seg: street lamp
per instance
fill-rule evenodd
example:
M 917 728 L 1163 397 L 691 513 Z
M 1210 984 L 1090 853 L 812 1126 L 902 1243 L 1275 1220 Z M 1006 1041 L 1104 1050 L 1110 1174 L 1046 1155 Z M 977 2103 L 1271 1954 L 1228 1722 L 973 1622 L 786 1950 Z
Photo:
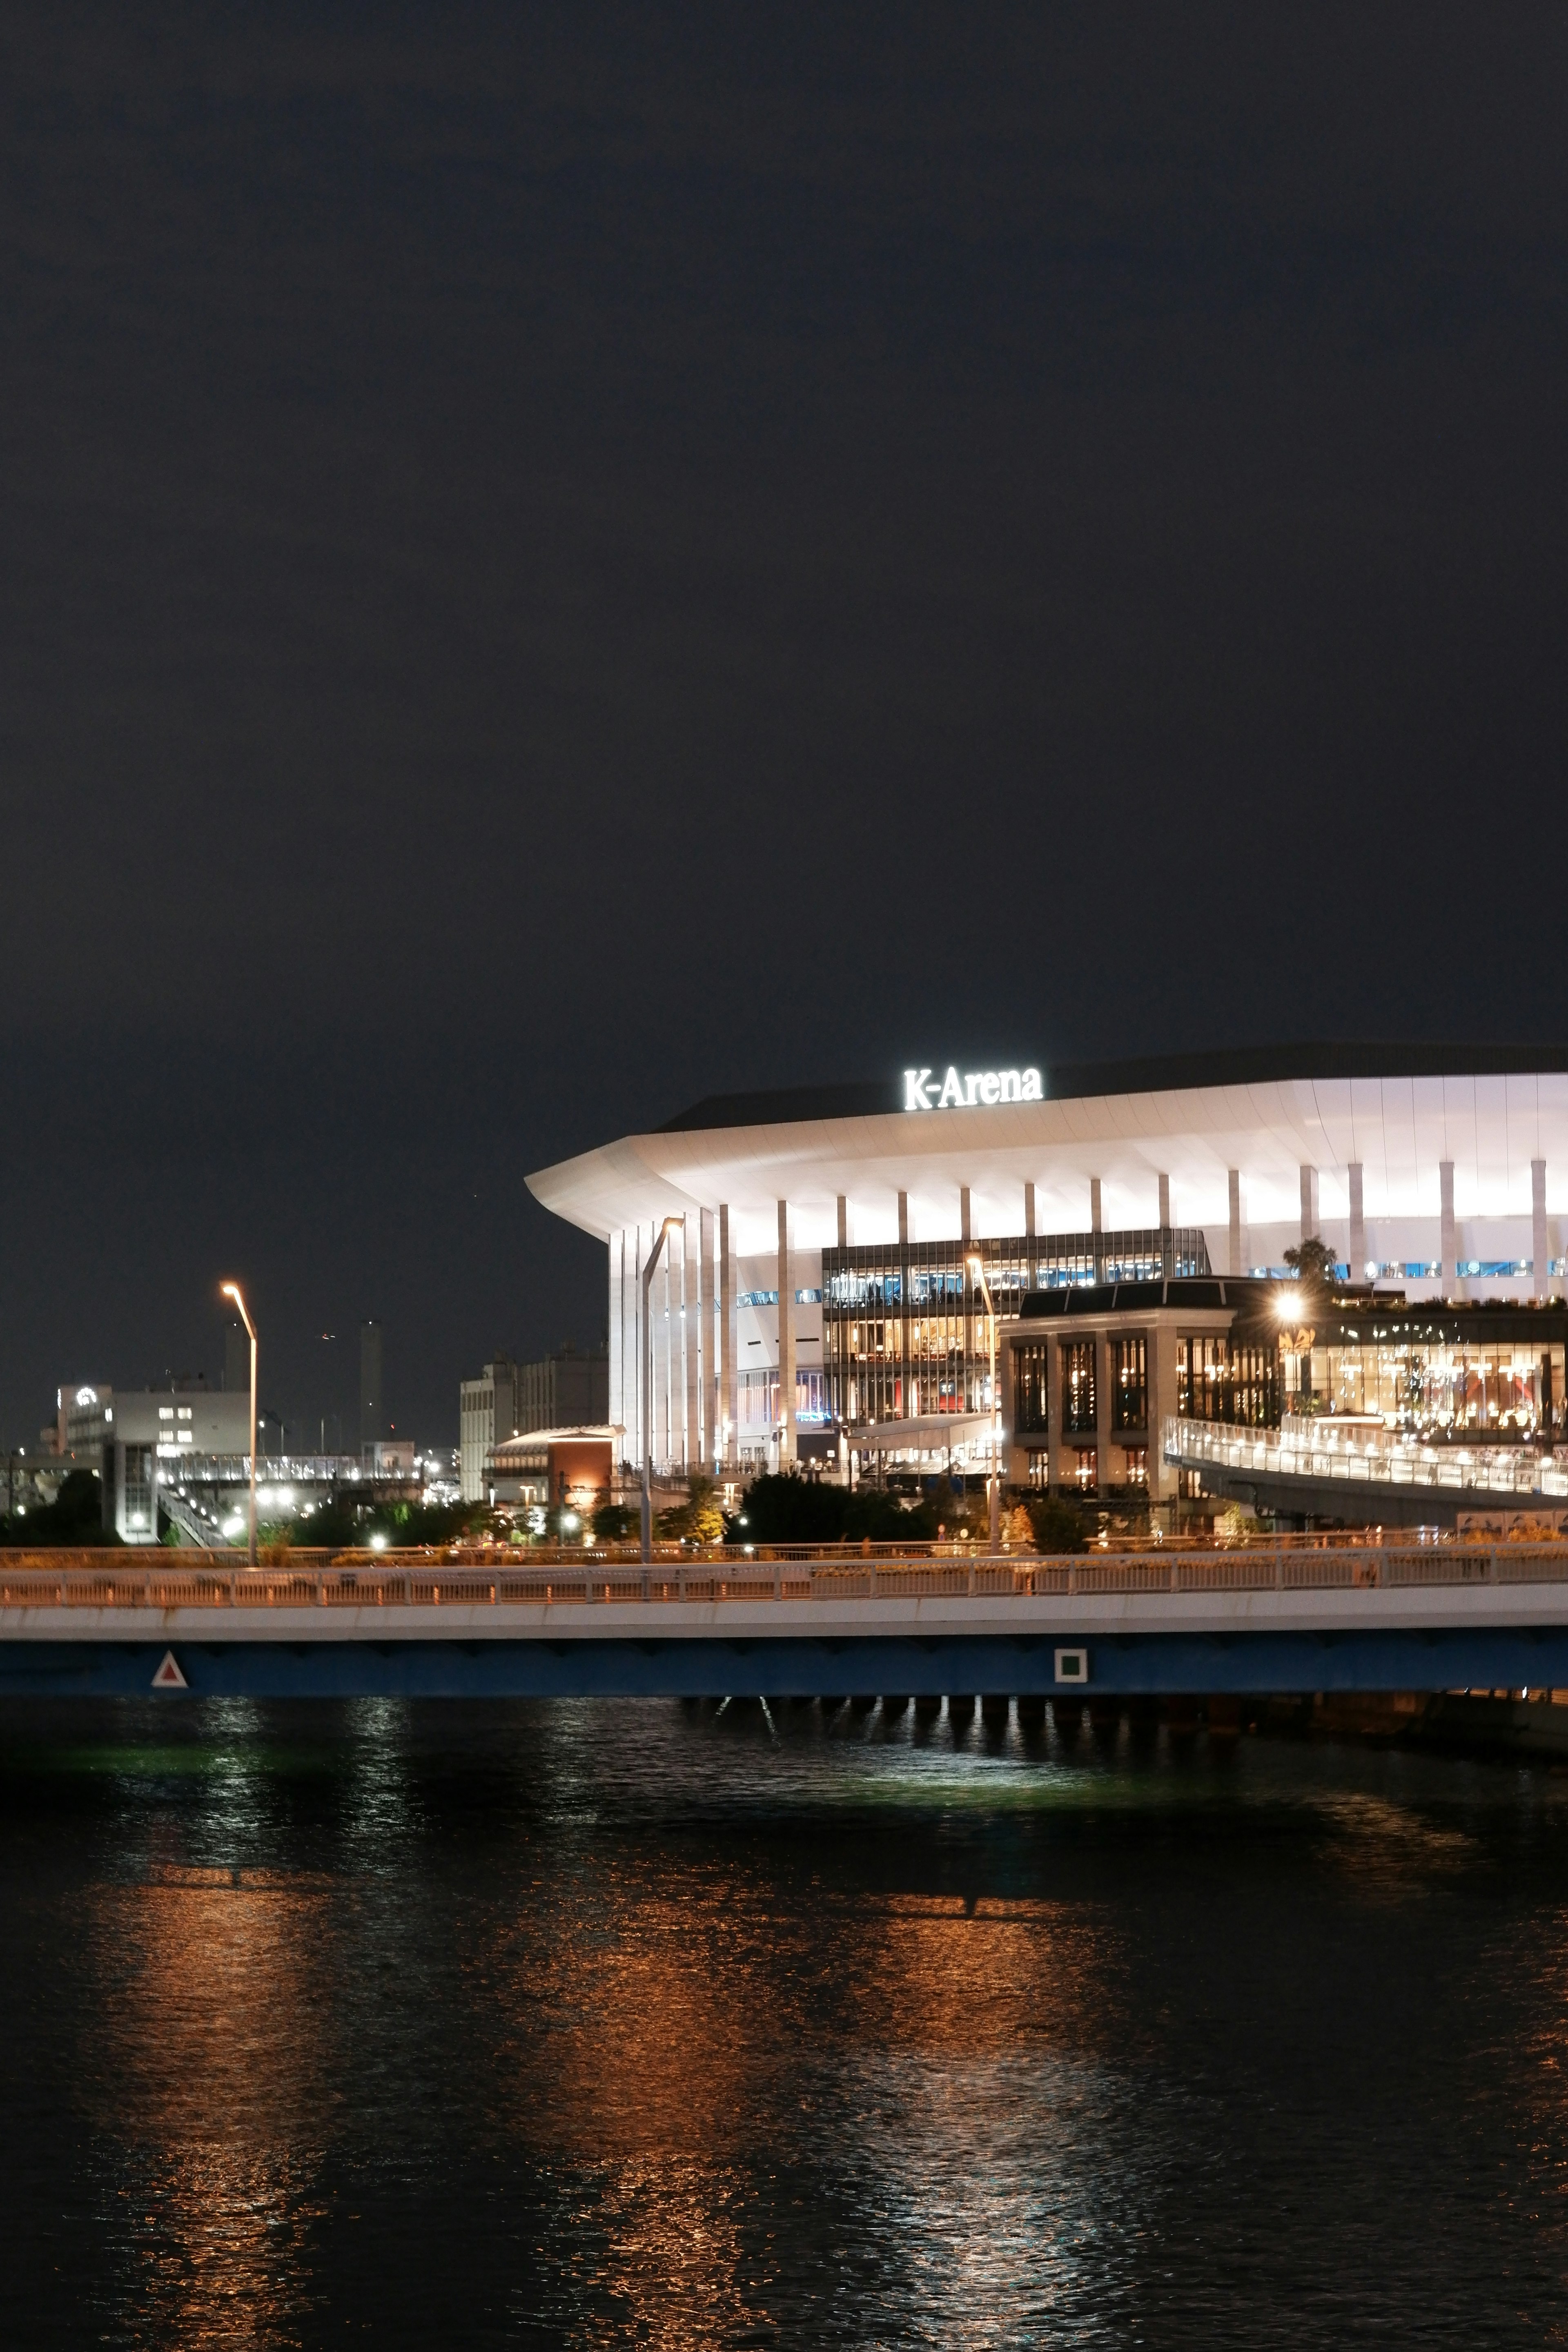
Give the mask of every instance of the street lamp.
M 237 1307 L 249 1339 L 250 1395 L 249 1431 L 248 1564 L 253 1570 L 258 1563 L 257 1487 L 258 1400 L 258 1336 L 237 1284 L 230 1282 L 221 1286 L 221 1294 L 232 1299 Z
M 651 1410 L 652 1344 L 649 1317 L 649 1296 L 651 1280 L 658 1256 L 668 1235 L 684 1223 L 683 1218 L 667 1215 L 644 1267 L 641 1281 L 642 1316 L 641 1513 L 641 1557 L 645 1565 L 652 1560 L 651 1456 Z
M 994 1303 L 980 1255 L 972 1253 L 965 1261 L 981 1286 L 988 1318 L 991 1412 L 992 1415 L 991 1473 L 988 1487 L 990 1547 L 994 1554 L 1000 1550 L 1000 1411 L 996 1378 L 996 1322 Z

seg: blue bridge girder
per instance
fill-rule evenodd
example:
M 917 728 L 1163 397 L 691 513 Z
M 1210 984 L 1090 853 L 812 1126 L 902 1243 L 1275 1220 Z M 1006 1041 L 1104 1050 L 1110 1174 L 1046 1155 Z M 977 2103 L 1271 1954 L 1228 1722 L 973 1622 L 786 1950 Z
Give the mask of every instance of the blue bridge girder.
M 0 1641 L 0 1696 L 286 1698 L 360 1697 L 453 1698 L 816 1696 L 826 1695 L 996 1693 L 1063 1698 L 1189 1693 L 1279 1694 L 1568 1688 L 1568 1624 L 1404 1630 L 1208 1633 L 998 1634 L 666 1637 L 546 1640 L 538 1638 L 291 1641 L 218 1640 L 173 1630 L 154 1640 Z M 1083 1653 L 1085 1676 L 1068 1684 L 1056 1672 L 1058 1646 Z M 180 1679 L 161 1687 L 156 1679 L 171 1656 Z
M 214 1696 L 684 1696 L 1005 1693 L 1012 1696 L 1568 1688 L 1568 1550 L 1391 1549 L 1370 1547 L 1319 1552 L 968 1562 L 696 1564 L 675 1578 L 625 1563 L 518 1573 L 449 1564 L 297 1572 L 177 1570 L 114 1554 L 103 1570 L 0 1571 L 0 1694 Z

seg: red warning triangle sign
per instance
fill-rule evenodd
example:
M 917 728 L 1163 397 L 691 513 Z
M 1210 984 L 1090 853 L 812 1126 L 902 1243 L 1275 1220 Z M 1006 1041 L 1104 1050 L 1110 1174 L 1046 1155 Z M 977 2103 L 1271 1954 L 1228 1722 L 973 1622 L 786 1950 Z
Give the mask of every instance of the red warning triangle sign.
M 185 1678 L 172 1651 L 167 1649 L 153 1677 L 153 1687 L 156 1689 L 184 1689 L 188 1687 Z

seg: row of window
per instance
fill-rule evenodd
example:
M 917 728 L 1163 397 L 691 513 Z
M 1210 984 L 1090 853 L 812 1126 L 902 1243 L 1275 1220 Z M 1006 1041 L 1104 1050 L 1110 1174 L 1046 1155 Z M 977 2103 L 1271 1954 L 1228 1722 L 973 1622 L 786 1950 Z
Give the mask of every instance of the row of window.
M 1064 1340 L 1045 1339 L 1015 1346 L 1015 1428 L 1020 1434 L 1049 1432 L 1049 1351 L 1054 1345 L 1058 1349 L 1063 1433 L 1068 1434 L 1097 1433 L 1100 1425 L 1099 1340 L 1089 1336 Z M 1136 1333 L 1113 1337 L 1107 1343 L 1111 1429 L 1115 1431 L 1140 1431 L 1148 1423 L 1148 1363 L 1146 1334 Z
M 1369 1261 L 1364 1267 L 1354 1270 L 1358 1279 L 1383 1280 L 1437 1280 L 1444 1276 L 1443 1261 Z M 1456 1278 L 1520 1279 L 1533 1276 L 1533 1259 L 1528 1260 L 1458 1260 L 1451 1270 Z M 1255 1265 L 1248 1270 L 1254 1277 L 1284 1280 L 1294 1278 L 1295 1269 L 1282 1265 Z M 1352 1270 L 1347 1262 L 1338 1262 L 1330 1270 L 1337 1280 L 1350 1281 Z M 1568 1257 L 1549 1260 L 1549 1274 L 1554 1276 L 1568 1274 Z
M 1186 1335 L 1177 1338 L 1176 1409 L 1184 1417 L 1253 1426 L 1275 1426 L 1279 1417 L 1280 1381 L 1278 1352 L 1270 1346 L 1238 1343 L 1227 1335 Z M 1050 1433 L 1049 1388 L 1051 1348 L 1058 1349 L 1062 1435 L 1094 1434 L 1100 1428 L 1100 1341 L 1091 1335 L 1067 1339 L 1041 1339 L 1015 1345 L 1015 1431 L 1020 1437 Z M 1110 1384 L 1109 1422 L 1112 1433 L 1142 1431 L 1149 1421 L 1148 1347 L 1146 1334 L 1116 1335 L 1105 1341 L 1105 1371 Z
M 776 1369 L 743 1370 L 739 1374 L 738 1413 L 742 1432 L 751 1433 L 776 1427 L 779 1416 L 779 1382 Z M 795 1381 L 797 1423 L 824 1423 L 830 1418 L 825 1373 L 816 1369 L 797 1369 Z
M 1432 1435 L 1489 1432 L 1507 1437 L 1558 1433 L 1563 1427 L 1565 1398 L 1564 1348 L 1561 1343 L 1417 1341 L 1405 1338 L 1373 1340 L 1355 1347 L 1316 1346 L 1307 1354 L 1285 1353 L 1284 1389 L 1291 1398 L 1315 1398 L 1337 1412 L 1381 1417 L 1387 1425 Z
M 1099 1450 L 1093 1445 L 1074 1447 L 1072 1482 L 1080 1493 L 1093 1495 L 1100 1492 L 1100 1468 Z M 1146 1490 L 1149 1483 L 1148 1453 L 1147 1445 L 1131 1445 L 1120 1450 L 1122 1455 L 1121 1485 L 1131 1490 Z M 1058 1483 L 1049 1453 L 1033 1449 L 1027 1455 L 1027 1481 L 1032 1487 L 1042 1489 Z

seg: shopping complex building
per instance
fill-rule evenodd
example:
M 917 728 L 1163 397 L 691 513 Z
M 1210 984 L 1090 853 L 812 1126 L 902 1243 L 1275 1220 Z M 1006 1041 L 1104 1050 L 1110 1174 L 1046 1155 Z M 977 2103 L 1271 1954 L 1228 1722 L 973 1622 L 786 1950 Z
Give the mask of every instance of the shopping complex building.
M 737 1472 L 814 1461 L 837 1475 L 978 1469 L 993 1444 L 993 1372 L 1009 1483 L 1170 1501 L 1185 1490 L 1327 1510 L 1356 1481 L 1369 1510 L 1415 1461 L 1428 1465 L 1406 1517 L 1420 1517 L 1464 1452 L 1494 1454 L 1524 1496 L 1557 1494 L 1554 1441 L 1563 1439 L 1568 1231 L 1568 1049 L 1295 1045 L 1136 1063 L 987 1069 L 919 1064 L 879 1083 L 708 1099 L 647 1134 L 626 1136 L 529 1178 L 538 1201 L 608 1245 L 608 1420 L 627 1466 L 641 1468 L 645 1341 L 651 1343 L 647 1414 L 656 1470 Z M 1286 1252 L 1315 1235 L 1335 1253 L 1336 1291 L 1311 1321 L 1291 1306 Z M 1329 1503 L 1301 1503 L 1320 1470 Z

